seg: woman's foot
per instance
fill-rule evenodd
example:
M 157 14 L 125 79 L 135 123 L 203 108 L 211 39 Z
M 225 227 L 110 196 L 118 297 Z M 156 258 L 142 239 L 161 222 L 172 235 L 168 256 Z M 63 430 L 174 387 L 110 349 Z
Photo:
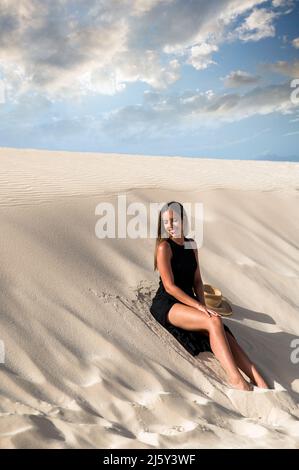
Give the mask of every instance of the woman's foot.
M 230 387 L 236 389 L 244 391 L 253 391 L 253 384 L 251 383 L 249 383 L 242 377 L 239 378 L 234 380 L 230 380 L 229 383 Z
M 270 388 L 266 382 L 265 383 L 264 379 L 258 379 L 260 380 L 256 380 L 249 382 L 251 383 L 255 386 L 260 387 L 258 388 L 270 389 Z
M 251 380 L 252 383 L 258 387 L 261 388 L 269 389 L 270 388 L 266 382 L 254 366 L 252 371 L 253 379 L 255 380 Z

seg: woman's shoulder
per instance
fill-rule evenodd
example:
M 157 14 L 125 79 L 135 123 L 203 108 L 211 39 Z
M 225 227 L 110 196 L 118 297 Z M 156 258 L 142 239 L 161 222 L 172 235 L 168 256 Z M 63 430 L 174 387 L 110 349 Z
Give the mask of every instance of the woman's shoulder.
M 162 240 L 161 240 L 158 245 L 157 250 L 160 251 L 165 251 L 165 250 L 167 251 L 172 248 L 170 248 L 169 238 L 167 238 Z
M 170 243 L 169 244 L 165 238 L 164 240 L 160 241 L 160 242 L 157 247 L 157 251 L 156 252 L 157 258 L 164 259 L 164 260 L 168 258 L 168 259 L 172 259 L 173 254 L 172 249 Z

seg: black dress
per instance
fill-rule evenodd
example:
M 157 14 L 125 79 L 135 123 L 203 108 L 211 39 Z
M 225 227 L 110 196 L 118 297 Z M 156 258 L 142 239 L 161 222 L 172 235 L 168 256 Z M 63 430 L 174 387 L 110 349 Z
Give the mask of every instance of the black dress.
M 195 356 L 202 352 L 207 351 L 212 352 L 208 336 L 198 331 L 185 330 L 171 324 L 166 320 L 168 311 L 176 303 L 181 303 L 179 300 L 167 293 L 160 276 L 159 285 L 158 289 L 153 299 L 150 308 L 151 313 L 161 325 L 169 331 L 184 347 L 191 355 Z M 171 265 L 174 278 L 174 283 L 190 296 L 196 298 L 193 289 L 193 281 L 197 263 L 193 248 L 185 248 L 185 244 L 181 246 L 170 238 L 165 239 L 170 244 L 172 251 Z M 191 238 L 184 237 L 185 243 L 195 241 Z M 223 323 L 225 330 L 234 336 L 230 329 Z

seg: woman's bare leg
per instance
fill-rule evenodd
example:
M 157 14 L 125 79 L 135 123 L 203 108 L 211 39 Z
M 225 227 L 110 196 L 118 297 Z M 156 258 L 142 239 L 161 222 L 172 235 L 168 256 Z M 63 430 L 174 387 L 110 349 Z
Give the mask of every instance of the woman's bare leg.
M 241 375 L 230 347 L 223 325 L 221 317 L 214 316 L 210 317 L 211 327 L 209 330 L 209 337 L 211 348 L 213 352 L 224 368 L 228 374 L 229 382 L 233 387 L 239 388 L 243 390 L 250 390 L 250 386 L 248 384 Z
M 203 330 L 208 332 L 212 351 L 219 361 L 228 375 L 229 383 L 234 387 L 243 390 L 249 391 L 251 388 L 240 372 L 234 358 L 223 326 L 222 319 L 220 316 L 212 316 L 210 317 L 196 309 L 176 302 L 171 308 L 168 314 L 168 321 L 175 326 L 179 327 L 186 330 L 197 331 Z
M 264 388 L 270 388 L 266 382 L 258 371 L 254 363 L 250 359 L 234 337 L 228 332 L 225 332 L 233 355 L 236 363 L 239 369 L 240 369 L 251 379 L 253 383 L 259 387 Z

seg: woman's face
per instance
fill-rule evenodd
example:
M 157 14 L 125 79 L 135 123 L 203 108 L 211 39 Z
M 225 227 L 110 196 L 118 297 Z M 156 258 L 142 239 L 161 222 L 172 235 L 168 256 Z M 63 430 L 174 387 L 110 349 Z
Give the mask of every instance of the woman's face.
M 162 217 L 165 229 L 168 234 L 175 238 L 177 238 L 181 237 L 182 227 L 180 216 L 175 212 L 173 210 L 169 209 L 170 210 L 163 212 Z

